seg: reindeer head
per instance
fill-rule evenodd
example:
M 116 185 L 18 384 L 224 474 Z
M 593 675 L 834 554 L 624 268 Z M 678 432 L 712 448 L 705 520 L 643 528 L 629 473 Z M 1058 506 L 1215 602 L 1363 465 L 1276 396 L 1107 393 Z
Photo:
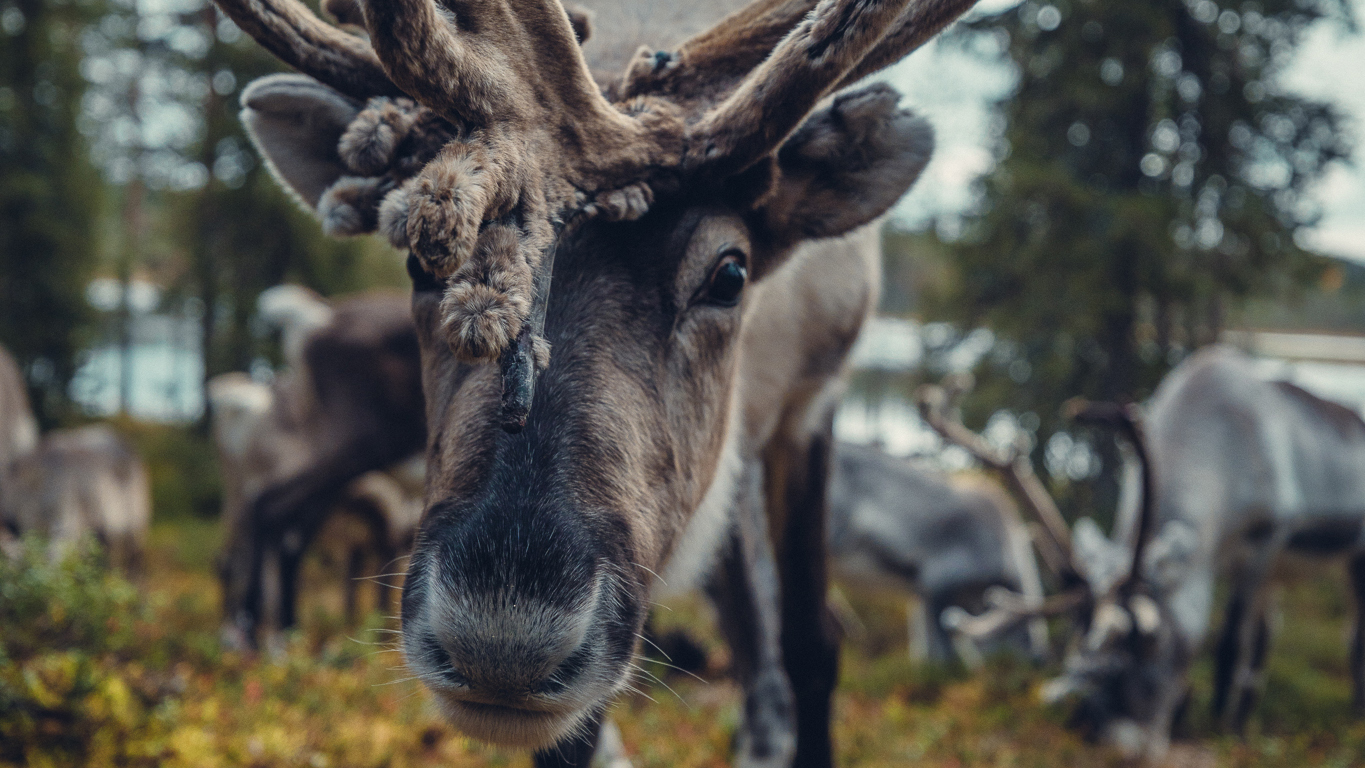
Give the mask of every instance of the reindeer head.
M 1129 755 L 1161 755 L 1168 743 L 1172 716 L 1184 692 L 1190 650 L 1180 620 L 1180 606 L 1172 606 L 1166 598 L 1179 575 L 1179 563 L 1189 560 L 1192 533 L 1173 523 L 1153 538 L 1156 521 L 1154 474 L 1137 408 L 1075 401 L 1067 406 L 1076 421 L 1114 426 L 1127 439 L 1126 496 L 1133 500 L 1133 513 L 1119 542 L 1105 535 L 1091 517 L 1082 517 L 1069 532 L 1054 502 L 1033 473 L 1022 445 L 999 450 L 968 430 L 949 413 L 965 387 L 923 387 L 919 397 L 922 416 L 941 436 L 963 447 L 984 465 L 1003 474 L 1039 521 L 1038 545 L 1044 560 L 1065 589 L 1046 601 L 1032 604 L 1008 590 L 997 589 L 986 595 L 990 609 L 977 617 L 952 609 L 942 618 L 950 629 L 978 638 L 992 637 L 1033 616 L 1074 613 L 1083 632 L 1067 653 L 1064 674 L 1043 687 L 1044 699 L 1053 702 L 1074 699 L 1073 724 L 1093 738 L 1105 740 Z
M 699 506 L 726 506 L 740 439 L 736 379 L 741 336 L 768 278 L 807 240 L 841 236 L 877 218 L 910 186 L 926 163 L 933 139 L 926 124 L 898 107 L 896 93 L 879 84 L 831 98 L 836 91 L 900 59 L 972 5 L 962 0 L 760 0 L 673 51 L 642 51 L 615 82 L 594 82 L 576 44 L 588 31 L 553 0 L 369 0 L 359 10 L 333 2 L 339 17 L 368 29 L 373 46 L 320 22 L 293 0 L 217 0 L 224 11 L 277 56 L 312 76 L 278 75 L 255 82 L 243 95 L 246 122 L 278 177 L 338 235 L 378 229 L 409 254 L 429 424 L 427 506 L 403 595 L 404 653 L 459 727 L 484 740 L 529 747 L 551 745 L 601 709 L 627 684 L 655 573 L 663 569 Z

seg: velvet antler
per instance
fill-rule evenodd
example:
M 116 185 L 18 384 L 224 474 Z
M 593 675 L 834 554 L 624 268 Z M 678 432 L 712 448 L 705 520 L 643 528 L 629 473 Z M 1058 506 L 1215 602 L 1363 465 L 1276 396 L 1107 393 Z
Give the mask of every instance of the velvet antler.
M 431 0 L 359 0 L 373 46 L 322 23 L 295 0 L 218 0 L 225 12 L 279 57 L 352 97 L 377 96 L 343 135 L 339 155 L 359 176 L 338 182 L 320 203 L 340 211 L 334 231 L 363 231 L 377 225 L 396 246 L 409 248 L 431 276 L 448 281 L 444 308 L 452 349 L 461 360 L 503 362 L 509 426 L 515 428 L 531 393 L 517 378 L 545 364 L 547 350 L 540 337 L 550 277 L 547 255 L 561 230 L 590 216 L 630 220 L 646 213 L 656 193 L 694 174 L 724 179 L 773 154 L 824 97 L 861 76 L 892 63 L 972 5 L 970 0 L 759 0 L 683 45 L 676 55 L 642 54 L 629 68 L 610 102 L 594 82 L 578 47 L 587 24 L 574 24 L 558 0 L 475 0 L 439 10 Z M 350 5 L 336 16 L 355 23 Z

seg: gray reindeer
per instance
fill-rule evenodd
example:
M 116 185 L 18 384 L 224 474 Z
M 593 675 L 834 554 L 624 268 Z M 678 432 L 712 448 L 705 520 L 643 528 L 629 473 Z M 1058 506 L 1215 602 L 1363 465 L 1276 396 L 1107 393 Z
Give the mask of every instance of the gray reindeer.
M 911 614 L 911 637 L 926 634 L 927 656 L 939 662 L 956 656 L 970 665 L 978 663 L 982 652 L 970 638 L 949 631 L 940 619 L 950 606 L 974 613 L 984 610 L 984 596 L 991 587 L 1001 587 L 1041 603 L 1042 584 L 1027 532 L 1012 501 L 996 484 L 980 478 L 954 478 L 870 447 L 839 442 L 834 449 L 829 495 L 828 545 L 833 569 L 845 582 L 885 584 L 889 578 L 912 590 L 918 597 L 918 610 Z M 1036 617 L 1004 639 L 1004 647 L 1019 649 L 1039 660 L 1047 654 L 1046 624 Z
M 1167 749 L 1173 724 L 1187 697 L 1189 672 L 1209 633 L 1216 579 L 1226 575 L 1231 588 L 1225 623 L 1215 647 L 1214 711 L 1226 728 L 1241 731 L 1261 691 L 1269 637 L 1267 595 L 1272 567 L 1285 551 L 1346 560 L 1358 607 L 1350 655 L 1355 705 L 1365 704 L 1365 433 L 1365 423 L 1354 411 L 1321 399 L 1288 382 L 1261 380 L 1248 357 L 1230 347 L 1212 346 L 1194 354 L 1164 379 L 1139 422 L 1134 411 L 1119 409 L 1110 414 L 1136 445 L 1142 479 L 1121 503 L 1113 537 L 1106 537 L 1088 517 L 1076 523 L 1069 562 L 1085 587 L 1050 599 L 1048 607 L 1059 612 L 1083 603 L 1090 618 L 1083 636 L 1068 655 L 1064 674 L 1044 689 L 1048 700 L 1076 699 L 1076 724 L 1129 754 L 1158 759 Z M 979 617 L 959 617 L 959 626 L 981 635 L 1045 609 L 999 594 L 992 609 Z

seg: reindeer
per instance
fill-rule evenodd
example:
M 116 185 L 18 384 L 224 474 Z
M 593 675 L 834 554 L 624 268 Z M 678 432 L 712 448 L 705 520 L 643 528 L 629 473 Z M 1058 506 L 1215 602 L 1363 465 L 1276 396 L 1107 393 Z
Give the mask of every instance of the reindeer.
M 941 662 L 956 656 L 970 665 L 978 664 L 981 653 L 972 640 L 949 632 L 940 619 L 949 607 L 972 612 L 984 611 L 983 593 L 991 587 L 1002 587 L 1033 601 L 1042 601 L 1042 584 L 1026 531 L 1011 501 L 996 484 L 973 479 L 951 478 L 868 447 L 839 442 L 835 447 L 829 494 L 828 548 L 833 564 L 841 579 L 882 583 L 889 575 L 918 594 L 919 610 L 911 615 L 911 637 L 926 633 L 928 657 Z M 1040 618 L 1027 622 L 1026 630 L 1008 638 L 1011 645 L 1025 650 L 1035 659 L 1047 656 L 1046 625 Z
M 212 414 L 211 428 L 223 481 L 222 520 L 229 539 L 239 534 L 248 501 L 277 478 L 295 473 L 318 452 L 307 443 L 307 436 L 291 427 L 302 421 L 297 414 L 283 414 L 277 407 L 274 389 L 239 372 L 215 376 L 206 386 Z M 385 471 L 371 471 L 348 483 L 335 503 L 330 518 L 341 512 L 359 522 L 364 531 L 338 530 L 329 534 L 325 524 L 317 538 L 324 551 L 342 549 L 348 577 L 344 585 L 344 602 L 347 621 L 356 619 L 359 580 L 390 564 L 410 549 L 421 508 L 422 456 L 417 455 Z M 386 609 L 395 588 L 379 580 L 379 607 Z M 276 585 L 272 594 L 297 593 Z M 297 400 L 285 398 L 281 409 Z M 277 380 L 287 387 L 292 382 Z
M 52 431 L 42 437 L 36 449 L 16 462 L 11 469 L 6 516 L 19 534 L 34 532 L 49 540 L 52 553 L 58 553 L 86 536 L 92 536 L 102 544 L 111 565 L 135 573 L 140 569 L 151 519 L 150 487 L 145 467 L 128 442 L 107 425 L 92 425 L 75 429 Z
M 1159 758 L 1168 747 L 1171 729 L 1187 697 L 1189 669 L 1204 642 L 1212 613 L 1215 580 L 1222 574 L 1229 576 L 1231 594 L 1216 651 L 1213 711 L 1226 728 L 1241 732 L 1263 683 L 1263 666 L 1269 639 L 1266 604 L 1270 571 L 1282 552 L 1346 558 L 1358 607 L 1350 653 L 1354 701 L 1359 710 L 1365 701 L 1365 498 L 1365 423 L 1354 411 L 1316 397 L 1289 382 L 1260 380 L 1250 359 L 1232 348 L 1214 345 L 1192 355 L 1166 377 L 1148 405 L 1144 440 L 1133 411 L 1120 409 L 1109 412 L 1136 446 L 1141 482 L 1128 484 L 1112 540 L 1086 517 L 1075 525 L 1072 567 L 1084 577 L 1084 599 L 1092 616 L 1083 639 L 1067 659 L 1065 675 L 1046 686 L 1045 695 L 1054 701 L 1078 694 L 1077 723 L 1130 754 Z M 964 620 L 979 629 L 992 622 L 1002 625 L 1030 613 L 1018 600 L 1005 599 L 988 615 Z
M 535 750 L 537 765 L 580 765 L 592 754 L 605 707 L 630 684 L 647 607 L 660 592 L 706 582 L 744 689 L 744 717 L 737 744 L 740 765 L 831 765 L 830 711 L 838 651 L 825 602 L 824 514 L 833 414 L 848 351 L 878 294 L 877 221 L 921 173 L 932 147 L 932 131 L 883 84 L 838 92 L 905 56 L 966 10 L 970 0 L 759 0 L 672 50 L 641 50 L 620 77 L 593 81 L 566 10 L 553 0 L 489 0 L 438 7 L 428 0 L 362 2 L 368 42 L 322 23 L 295 0 L 218 0 L 223 12 L 277 56 L 306 73 L 258 80 L 243 93 L 246 123 L 278 176 L 336 232 L 378 230 L 409 253 L 428 425 L 426 506 L 402 595 L 403 653 L 457 728 L 477 739 Z M 266 525 L 275 511 L 259 503 L 252 516 Z
M 38 425 L 30 404 L 23 376 L 10 353 L 0 346 L 0 473 L 4 472 L 17 459 L 33 451 L 37 445 L 39 434 Z
M 47 537 L 55 554 L 83 537 L 92 535 L 104 545 L 111 564 L 134 572 L 140 565 L 152 514 L 147 474 L 139 458 L 125 440 L 107 426 L 97 425 L 71 430 L 54 431 L 41 438 L 20 370 L 8 351 L 0 346 L 0 544 L 11 545 L 14 536 L 32 532 Z
M 412 539 L 414 522 L 402 471 L 382 477 L 370 474 L 395 468 L 420 451 L 426 435 L 416 334 L 407 300 L 397 293 L 371 292 L 328 304 L 292 285 L 264 293 L 261 314 L 283 327 L 288 370 L 267 388 L 240 374 L 216 378 L 209 389 L 214 435 L 225 480 L 224 521 L 227 537 L 220 564 L 226 619 L 222 635 L 231 646 L 252 646 L 259 625 L 280 630 L 295 624 L 298 571 L 306 549 L 340 503 L 367 520 L 380 562 L 390 562 Z M 351 557 L 350 568 L 362 568 L 364 564 Z M 348 589 L 348 604 L 354 606 L 354 589 Z
M 11 470 L 16 461 L 32 452 L 37 445 L 39 432 L 36 419 L 31 408 L 24 380 L 17 364 L 10 353 L 4 347 L 0 347 L 0 545 L 10 545 L 18 524 L 9 517 L 12 491 Z

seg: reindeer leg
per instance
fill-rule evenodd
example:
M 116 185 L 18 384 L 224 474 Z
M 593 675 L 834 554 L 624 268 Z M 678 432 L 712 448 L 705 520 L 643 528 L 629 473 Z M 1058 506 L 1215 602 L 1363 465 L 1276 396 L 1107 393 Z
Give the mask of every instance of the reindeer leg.
M 1234 731 L 1240 735 L 1244 733 L 1246 723 L 1259 699 L 1264 683 L 1264 666 L 1269 644 L 1269 621 L 1266 606 L 1262 604 L 1252 628 L 1252 636 L 1247 668 L 1233 723 Z
M 1212 704 L 1212 714 L 1215 720 L 1220 722 L 1224 720 L 1233 684 L 1233 675 L 1237 662 L 1238 634 L 1246 609 L 1244 602 L 1245 596 L 1234 587 L 1233 594 L 1229 600 L 1224 619 L 1224 624 L 1215 652 L 1216 656 Z
M 1356 607 L 1355 623 L 1350 655 L 1350 664 L 1353 693 L 1353 708 L 1357 715 L 1365 715 L 1365 553 L 1353 555 L 1348 566 Z
M 793 439 L 776 438 L 768 450 L 768 486 L 770 493 L 770 519 L 783 521 L 779 547 L 782 608 L 782 652 L 796 698 L 797 712 L 797 753 L 793 764 L 805 768 L 825 768 L 833 763 L 833 747 L 831 734 L 832 698 L 838 675 L 839 640 L 835 621 L 826 603 L 828 588 L 825 527 L 827 520 L 827 491 L 833 435 L 833 407 L 821 406 L 816 427 Z
M 408 442 L 387 434 L 381 425 L 376 429 L 361 429 L 334 441 L 335 449 L 305 469 L 264 489 L 248 507 L 246 523 L 253 549 L 258 553 L 269 551 L 280 557 L 278 573 L 285 583 L 271 586 L 278 590 L 279 598 L 272 611 L 264 612 L 259 600 L 261 593 L 260 553 L 254 556 L 255 567 L 245 576 L 250 580 L 243 605 L 237 609 L 237 623 L 249 639 L 263 612 L 278 622 L 278 629 L 288 629 L 294 623 L 296 586 L 292 583 L 300 561 L 312 538 L 324 523 L 334 501 L 348 483 L 366 472 L 384 468 L 406 457 L 412 451 Z
M 1265 614 L 1266 588 L 1270 568 L 1278 548 L 1272 545 L 1255 548 L 1234 575 L 1234 592 L 1229 608 L 1223 636 L 1220 642 L 1215 694 L 1215 715 L 1221 719 L 1223 727 L 1230 732 L 1240 733 L 1255 701 L 1259 687 L 1258 658 L 1263 659 L 1268 639 Z
M 771 766 L 780 768 L 790 765 L 798 744 L 792 685 L 782 663 L 782 627 L 778 573 L 764 515 L 762 479 L 757 462 L 748 462 L 741 478 L 740 496 L 735 524 L 721 559 L 706 588 L 717 609 L 720 627 L 732 651 L 734 671 L 745 693 L 744 714 L 738 739 L 736 765 L 748 767 Z
M 928 642 L 928 660 L 937 664 L 947 664 L 960 656 L 954 636 L 946 630 L 941 619 L 944 610 L 954 604 L 950 597 L 935 592 L 924 597 L 923 618 L 927 632 Z M 963 643 L 973 643 L 970 639 L 962 638 Z

